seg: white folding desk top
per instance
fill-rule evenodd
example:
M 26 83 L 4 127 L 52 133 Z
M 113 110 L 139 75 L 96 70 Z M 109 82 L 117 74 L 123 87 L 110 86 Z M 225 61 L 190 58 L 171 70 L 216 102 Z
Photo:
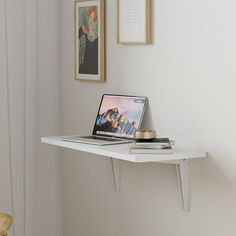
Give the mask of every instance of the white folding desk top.
M 120 166 L 119 160 L 121 160 L 138 163 L 145 163 L 150 162 L 174 164 L 176 165 L 177 175 L 181 196 L 182 205 L 185 211 L 190 211 L 190 191 L 189 172 L 188 163 L 191 159 L 202 158 L 206 158 L 207 154 L 206 152 L 202 150 L 182 149 L 174 148 L 172 154 L 130 154 L 130 144 L 121 144 L 102 146 L 88 144 L 84 144 L 73 142 L 65 141 L 61 140 L 67 136 L 56 136 L 54 137 L 42 137 L 40 142 L 44 143 L 57 146 L 76 150 L 95 154 L 100 156 L 104 156 L 112 158 L 112 166 L 115 186 L 116 192 L 120 191 L 120 170 L 119 166 Z
M 56 137 L 44 137 L 40 140 L 44 143 L 62 147 L 76 150 L 86 152 L 118 159 L 127 161 L 140 163 L 149 162 L 165 162 L 176 161 L 185 159 L 202 158 L 206 158 L 206 152 L 200 150 L 182 149 L 174 148 L 172 154 L 131 154 L 129 150 L 130 144 L 120 144 L 103 146 L 84 144 L 73 142 L 65 141 L 61 140 L 63 136 L 58 136 Z

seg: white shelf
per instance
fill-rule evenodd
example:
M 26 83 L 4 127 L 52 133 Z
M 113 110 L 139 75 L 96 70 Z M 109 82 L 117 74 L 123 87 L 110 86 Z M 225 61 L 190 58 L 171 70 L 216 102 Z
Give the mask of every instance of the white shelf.
M 91 153 L 102 156 L 111 157 L 112 159 L 112 166 L 116 191 L 116 192 L 120 192 L 119 171 L 119 160 L 121 160 L 138 163 L 155 162 L 172 164 L 176 165 L 178 179 L 183 207 L 186 212 L 190 210 L 190 197 L 189 190 L 190 192 L 189 184 L 188 167 L 188 163 L 191 159 L 202 158 L 206 158 L 206 152 L 201 150 L 182 149 L 174 148 L 172 154 L 130 154 L 129 149 L 130 144 L 120 144 L 116 145 L 100 146 L 64 141 L 61 139 L 67 136 L 57 136 L 55 137 L 42 137 L 40 142 L 44 143 L 66 148 L 72 149 L 85 152 Z
M 91 145 L 72 142 L 62 141 L 62 136 L 56 137 L 44 137 L 40 140 L 44 143 L 76 150 L 95 154 L 114 158 L 127 161 L 139 163 L 150 162 L 166 162 L 177 161 L 185 159 L 202 158 L 206 158 L 206 152 L 200 150 L 180 149 L 175 148 L 173 154 L 131 154 L 129 151 L 129 144 L 125 144 L 102 146 Z

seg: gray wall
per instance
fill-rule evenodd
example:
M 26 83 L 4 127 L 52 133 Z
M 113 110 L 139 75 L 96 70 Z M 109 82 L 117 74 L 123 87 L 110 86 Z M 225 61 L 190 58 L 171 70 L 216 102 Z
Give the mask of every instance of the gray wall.
M 121 162 L 121 193 L 117 195 L 114 191 L 110 159 L 80 152 L 63 150 L 64 235 L 99 236 L 109 235 L 116 236 L 152 236 L 156 235 L 167 236 L 209 236 L 234 235 L 236 231 L 235 219 L 236 215 L 236 153 L 235 149 L 236 133 L 235 123 L 236 113 L 234 107 L 236 103 L 235 87 L 236 35 L 236 17 L 235 12 L 236 2 L 231 0 L 202 0 L 198 1 L 180 0 L 162 0 L 154 1 L 154 44 L 147 46 L 121 46 L 116 44 L 116 1 L 106 1 L 106 60 L 107 83 L 102 84 L 74 81 L 73 17 L 73 3 L 69 0 L 61 0 L 61 56 L 62 130 L 64 134 L 84 134 L 91 133 L 100 98 L 103 93 L 115 93 L 144 95 L 148 96 L 150 101 L 145 124 L 156 129 L 159 136 L 167 136 L 175 139 L 178 146 L 201 148 L 209 152 L 209 158 L 205 160 L 194 160 L 190 165 L 192 188 L 191 213 L 182 212 L 178 191 L 175 168 L 169 165 L 159 164 L 134 164 Z

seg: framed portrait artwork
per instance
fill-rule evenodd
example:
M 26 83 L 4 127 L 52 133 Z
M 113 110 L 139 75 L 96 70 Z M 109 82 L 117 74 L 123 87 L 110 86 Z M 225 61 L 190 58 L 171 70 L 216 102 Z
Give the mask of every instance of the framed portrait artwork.
M 151 5 L 153 0 L 117 0 L 117 44 L 132 44 L 136 45 L 143 44 L 152 44 L 152 9 Z
M 105 32 L 104 25 L 105 11 L 104 13 L 105 5 L 105 0 L 75 0 L 74 4 L 75 28 L 75 79 L 87 81 L 102 82 L 105 80 Z

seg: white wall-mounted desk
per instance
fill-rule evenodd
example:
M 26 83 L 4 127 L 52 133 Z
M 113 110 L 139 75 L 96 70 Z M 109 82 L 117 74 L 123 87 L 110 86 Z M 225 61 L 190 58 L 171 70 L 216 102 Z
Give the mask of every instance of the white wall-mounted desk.
M 122 160 L 137 163 L 141 163 L 154 162 L 172 164 L 176 165 L 178 179 L 182 202 L 183 208 L 186 211 L 190 211 L 190 187 L 188 169 L 188 163 L 191 159 L 202 158 L 206 158 L 206 152 L 200 150 L 182 149 L 174 148 L 173 154 L 131 154 L 129 150 L 130 144 L 124 144 L 103 146 L 99 146 L 65 141 L 61 140 L 63 136 L 59 136 L 55 137 L 45 137 L 41 138 L 41 142 L 57 146 L 76 150 L 91 153 L 98 155 L 112 158 L 112 164 L 114 180 L 116 192 L 120 192 L 119 169 L 119 160 Z

